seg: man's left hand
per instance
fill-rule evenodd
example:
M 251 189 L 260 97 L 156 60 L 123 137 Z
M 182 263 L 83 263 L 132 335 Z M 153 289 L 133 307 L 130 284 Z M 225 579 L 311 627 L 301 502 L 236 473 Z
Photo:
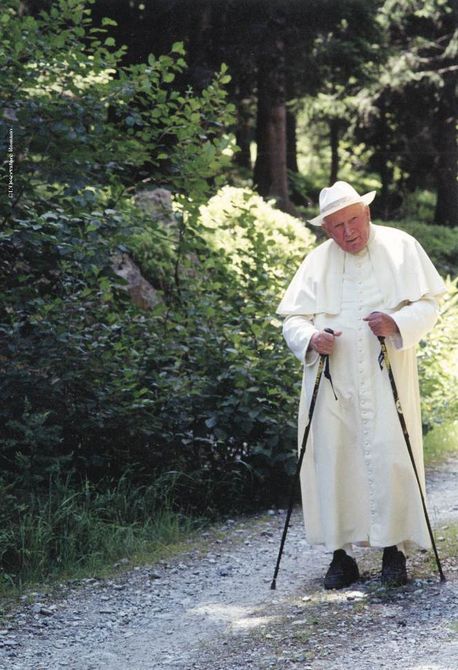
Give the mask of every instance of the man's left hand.
M 387 337 L 399 333 L 399 329 L 393 318 L 387 314 L 382 312 L 374 311 L 362 319 L 367 322 L 372 332 L 379 337 Z

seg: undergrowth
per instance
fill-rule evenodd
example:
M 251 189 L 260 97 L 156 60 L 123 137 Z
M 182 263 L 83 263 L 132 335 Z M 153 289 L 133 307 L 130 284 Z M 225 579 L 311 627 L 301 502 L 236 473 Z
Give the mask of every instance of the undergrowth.
M 100 491 L 86 481 L 78 488 L 68 482 L 51 481 L 47 495 L 25 498 L 13 525 L 9 516 L 9 525 L 0 530 L 0 555 L 2 566 L 0 574 L 0 593 L 9 595 L 22 592 L 25 587 L 41 582 L 106 574 L 113 570 L 113 563 L 122 559 L 128 559 L 137 563 L 157 561 L 173 551 L 173 546 L 180 543 L 206 522 L 202 518 L 186 516 L 174 510 L 162 489 L 163 500 L 158 503 L 158 481 L 154 485 L 133 487 L 125 477 L 110 488 Z M 9 500 L 4 487 L 1 492 L 4 502 Z M 9 511 L 3 507 L 2 516 Z
M 424 439 L 424 447 L 425 463 L 428 465 L 434 465 L 443 461 L 448 457 L 458 454 L 458 421 L 453 421 L 435 427 L 427 433 Z

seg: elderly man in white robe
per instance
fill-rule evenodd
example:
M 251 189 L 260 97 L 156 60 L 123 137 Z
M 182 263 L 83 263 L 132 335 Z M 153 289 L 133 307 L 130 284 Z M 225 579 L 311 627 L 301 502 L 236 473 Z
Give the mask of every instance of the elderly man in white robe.
M 353 555 L 353 545 L 383 548 L 381 579 L 385 583 L 400 585 L 407 582 L 406 553 L 411 546 L 430 548 L 430 539 L 421 503 L 421 498 L 397 413 L 387 372 L 378 363 L 380 348 L 379 336 L 384 336 L 409 434 L 418 473 L 424 490 L 424 474 L 420 406 L 415 346 L 436 323 L 438 312 L 438 299 L 445 291 L 445 285 L 423 249 L 413 237 L 399 230 L 371 224 L 369 205 L 375 197 L 375 191 L 361 196 L 350 184 L 340 181 L 320 192 L 320 214 L 309 222 L 322 227 L 329 239 L 311 252 L 299 267 L 276 312 L 284 318 L 283 333 L 289 347 L 304 366 L 298 425 L 298 441 L 300 446 L 308 419 L 308 410 L 320 354 L 328 354 L 333 386 L 324 378 L 321 382 L 300 477 L 306 535 L 310 544 L 324 544 L 334 554 L 324 580 L 325 588 L 336 589 L 348 586 L 359 578 L 359 570 Z

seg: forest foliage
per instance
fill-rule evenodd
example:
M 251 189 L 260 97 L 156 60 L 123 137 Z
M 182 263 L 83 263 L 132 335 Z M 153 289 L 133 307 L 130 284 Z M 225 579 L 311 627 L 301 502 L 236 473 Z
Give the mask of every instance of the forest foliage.
M 233 179 L 235 106 L 230 102 L 231 75 L 223 64 L 205 86 L 189 87 L 187 56 L 182 42 L 172 43 L 168 52 L 130 65 L 111 35 L 112 19 L 93 20 L 90 2 L 62 0 L 35 14 L 21 12 L 18 0 L 7 0 L 0 21 L 1 136 L 4 147 L 12 127 L 16 149 L 13 200 L 1 203 L 0 384 L 2 398 L 0 448 L 0 562 L 4 579 L 11 582 L 57 570 L 106 550 L 103 538 L 117 536 L 118 552 L 128 551 L 127 524 L 154 534 L 153 521 L 166 506 L 179 513 L 212 515 L 282 503 L 295 460 L 296 409 L 301 370 L 282 342 L 275 310 L 284 289 L 302 258 L 318 241 L 302 221 L 280 210 L 249 187 L 244 178 Z M 453 376 L 456 372 L 457 290 L 455 279 L 458 255 L 456 231 L 407 221 L 400 223 L 423 243 L 443 274 L 452 275 L 441 324 L 420 351 L 425 429 L 455 417 L 458 402 Z M 148 310 L 136 305 L 113 266 L 126 255 L 134 260 L 155 295 Z M 174 194 L 172 200 L 150 205 L 157 189 Z

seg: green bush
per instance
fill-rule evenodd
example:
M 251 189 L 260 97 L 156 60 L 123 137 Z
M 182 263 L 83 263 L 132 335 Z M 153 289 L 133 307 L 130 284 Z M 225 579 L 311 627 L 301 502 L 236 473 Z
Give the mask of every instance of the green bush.
M 458 441 L 458 423 L 455 419 L 434 426 L 426 435 L 424 440 L 425 464 L 436 464 L 442 462 L 449 456 L 456 456 Z
M 299 221 L 275 209 L 249 190 L 225 187 L 200 210 L 199 232 L 205 242 L 200 260 L 202 274 L 189 297 L 198 336 L 194 353 L 198 355 L 203 367 L 199 378 L 206 381 L 198 406 L 194 406 L 190 416 L 194 421 L 188 438 L 207 441 L 207 452 L 227 460 L 231 467 L 237 466 L 245 480 L 252 481 L 254 486 L 240 491 L 247 503 L 284 495 L 285 475 L 291 472 L 295 458 L 296 430 L 294 416 L 297 403 L 297 388 L 291 388 L 291 379 L 300 384 L 299 371 L 292 357 L 281 340 L 280 321 L 273 316 L 282 293 L 300 260 L 315 245 L 315 238 Z
M 458 277 L 453 280 L 447 279 L 447 286 L 448 292 L 442 303 L 440 319 L 426 339 L 420 343 L 418 358 L 422 409 L 423 425 L 426 432 L 438 425 L 452 421 L 456 418 L 458 410 L 458 391 L 456 382 L 458 375 Z
M 94 482 L 101 491 L 129 471 L 135 486 L 151 486 L 160 470 L 178 462 L 174 450 L 175 417 L 166 413 L 167 398 L 186 396 L 189 378 L 179 388 L 172 368 L 182 356 L 186 315 L 182 309 L 174 321 L 163 314 L 164 305 L 146 313 L 133 305 L 112 269 L 113 252 L 126 250 L 131 239 L 151 223 L 145 213 L 133 204 L 132 194 L 147 182 L 172 187 L 185 210 L 194 211 L 220 179 L 221 168 L 229 163 L 232 139 L 225 129 L 233 121 L 224 86 L 229 78 L 223 66 L 211 84 L 199 93 L 172 88 L 175 77 L 186 70 L 182 44 L 173 45 L 171 53 L 130 68 L 120 65 L 123 52 L 106 33 L 107 18 L 100 27 L 93 25 L 88 2 L 62 0 L 35 17 L 28 16 L 19 0 L 7 0 L 0 22 L 0 79 L 5 112 L 0 119 L 1 138 L 5 146 L 12 127 L 15 147 L 14 188 L 10 203 L 2 200 L 0 321 L 1 421 L 0 458 L 4 488 L 8 493 L 2 537 L 12 538 L 18 528 L 15 517 L 18 511 L 33 524 L 52 479 L 69 476 L 69 490 L 80 491 L 82 481 Z M 179 310 L 180 299 L 173 285 L 166 296 L 169 310 Z M 183 249 L 169 250 L 175 264 Z M 38 553 L 29 550 L 30 561 L 41 560 Z M 75 548 L 84 553 L 84 543 L 75 541 Z M 156 224 L 156 236 L 164 235 Z M 16 571 L 9 559 L 8 571 Z
M 267 276 L 274 295 L 278 296 L 278 287 L 284 287 L 286 281 L 289 281 L 297 266 L 315 244 L 317 238 L 300 221 L 276 209 L 248 188 L 237 188 L 226 185 L 200 209 L 200 222 L 203 227 L 204 238 L 212 248 L 223 256 L 229 270 L 237 274 L 242 283 L 250 278 L 252 271 L 256 274 L 263 273 Z
M 398 217 L 402 221 L 414 221 L 426 224 L 432 224 L 434 220 L 434 215 L 436 200 L 436 195 L 433 191 L 416 189 L 414 192 L 403 192 L 402 201 Z
M 315 243 L 314 236 L 298 221 L 275 209 L 250 190 L 225 187 L 198 211 L 183 211 L 183 241 L 178 271 L 180 279 L 174 302 L 156 319 L 162 345 L 156 344 L 155 361 L 162 361 L 155 383 L 162 404 L 157 415 L 161 448 L 156 449 L 162 467 L 178 471 L 177 485 L 181 502 L 193 510 L 204 509 L 208 512 L 255 507 L 262 499 L 266 502 L 284 494 L 284 484 L 294 462 L 295 422 L 291 418 L 297 403 L 297 390 L 290 392 L 291 379 L 299 379 L 299 372 L 281 340 L 280 323 L 274 316 L 275 308 L 296 264 Z M 148 246 L 143 247 L 134 239 L 137 258 L 148 274 L 157 271 L 157 262 L 149 257 Z
M 198 95 L 191 90 L 177 90 L 171 85 L 186 69 L 183 44 L 173 44 L 170 52 L 157 58 L 150 54 L 146 63 L 123 67 L 122 62 L 126 47 L 117 48 L 113 38 L 106 36 L 111 19 L 102 19 L 102 25 L 94 25 L 90 8 L 95 0 L 58 0 L 48 12 L 42 10 L 36 18 L 27 14 L 19 0 L 5 0 L 0 25 L 0 72 L 4 113 L 0 119 L 0 132 L 4 157 L 12 128 L 17 162 L 14 169 L 14 195 L 11 200 L 15 215 L 27 213 L 31 203 L 40 212 L 59 206 L 68 209 L 87 211 L 99 201 L 98 192 L 102 191 L 112 207 L 126 196 L 125 188 L 146 183 L 163 184 L 195 198 L 208 192 L 208 180 L 217 179 L 222 166 L 229 164 L 232 139 L 224 130 L 232 120 L 232 106 L 228 104 L 224 84 L 230 80 L 224 65 L 213 81 Z M 4 201 L 3 212 L 12 213 Z

